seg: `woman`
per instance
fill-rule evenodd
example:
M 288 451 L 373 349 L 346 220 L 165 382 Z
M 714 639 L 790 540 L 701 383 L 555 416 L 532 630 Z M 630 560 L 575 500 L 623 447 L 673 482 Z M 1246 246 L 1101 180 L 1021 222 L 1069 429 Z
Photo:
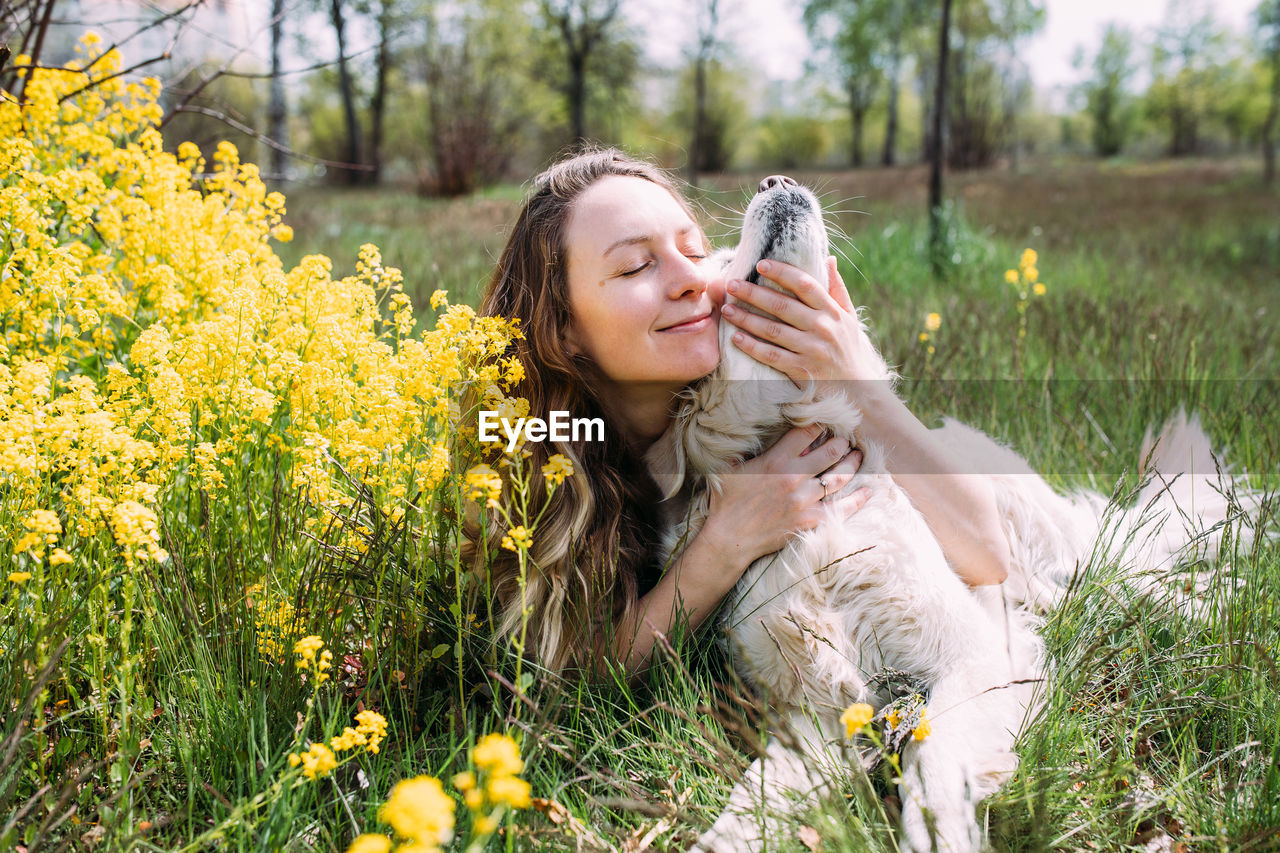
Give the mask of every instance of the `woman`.
M 767 452 L 740 465 L 712 501 L 706 524 L 666 568 L 657 564 L 658 491 L 642 464 L 643 453 L 669 426 L 678 392 L 714 369 L 719 359 L 717 328 L 726 287 L 738 300 L 780 317 L 781 323 L 726 305 L 722 316 L 739 328 L 734 345 L 799 382 L 859 379 L 869 346 L 832 258 L 827 283 L 819 283 L 790 265 L 762 261 L 759 271 L 790 295 L 740 281 L 720 282 L 703 266 L 708 244 L 679 188 L 659 169 L 611 149 L 568 157 L 539 176 L 503 251 L 483 303 L 482 313 L 520 319 L 524 338 L 512 345 L 527 374 L 515 392 L 529 401 L 532 416 L 567 410 L 574 417 L 602 417 L 609 426 L 604 442 L 530 444 L 531 464 L 539 466 L 554 452 L 571 458 L 575 473 L 555 495 L 535 537 L 522 608 L 516 561 L 511 553 L 491 547 L 493 592 L 502 610 L 500 629 L 515 633 L 527 613 L 531 652 L 551 670 L 577 665 L 600 671 L 616 661 L 633 674 L 648 664 L 659 635 L 701 625 L 754 559 L 778 550 L 789 534 L 815 526 L 823 513 L 818 504 L 850 481 L 862 457 L 839 437 L 814 445 L 818 430 L 795 428 Z M 1007 572 L 1008 546 L 997 520 L 989 482 L 961 474 L 890 389 L 868 382 L 859 394 L 865 433 L 892 448 L 891 469 L 934 473 L 895 477 L 925 516 L 959 575 L 971 584 L 1000 583 Z M 843 500 L 845 512 L 855 513 L 869 495 L 864 489 Z M 537 482 L 531 505 L 540 506 L 545 494 Z

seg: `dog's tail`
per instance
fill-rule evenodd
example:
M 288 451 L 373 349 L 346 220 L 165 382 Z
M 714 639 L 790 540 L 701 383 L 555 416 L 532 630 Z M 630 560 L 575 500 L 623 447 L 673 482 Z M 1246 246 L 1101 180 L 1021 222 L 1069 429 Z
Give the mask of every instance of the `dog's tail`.
M 1194 609 L 1196 596 L 1208 591 L 1215 575 L 1175 577 L 1175 570 L 1199 560 L 1216 560 L 1231 543 L 1246 544 L 1253 538 L 1260 507 L 1260 496 L 1219 464 L 1199 420 L 1180 410 L 1156 436 L 1149 430 L 1142 446 L 1136 497 L 1119 494 L 1111 500 L 1088 490 L 1064 496 L 1051 488 L 1020 456 L 977 431 L 950 420 L 942 432 L 956 450 L 981 460 L 991 474 L 999 512 L 1011 551 L 1011 568 L 1004 588 L 1011 597 L 1042 611 L 1052 610 L 1088 567 L 1112 567 L 1140 593 L 1152 596 L 1172 588 Z
M 1174 577 L 1176 569 L 1202 561 L 1217 561 L 1233 543 L 1247 544 L 1254 538 L 1260 496 L 1219 463 L 1198 417 L 1180 410 L 1155 437 L 1149 428 L 1141 446 L 1139 474 L 1142 485 L 1135 500 L 1125 510 L 1104 515 L 1093 559 L 1121 567 L 1141 592 L 1152 594 L 1168 589 L 1195 610 L 1197 600 L 1209 592 L 1216 575 L 1205 572 Z

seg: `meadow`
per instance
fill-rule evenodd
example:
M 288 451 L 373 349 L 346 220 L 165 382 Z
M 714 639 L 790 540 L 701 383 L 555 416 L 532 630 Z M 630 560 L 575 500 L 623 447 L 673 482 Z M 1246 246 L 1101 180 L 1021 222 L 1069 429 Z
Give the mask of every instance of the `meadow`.
M 211 164 L 190 148 L 166 155 L 154 130 L 155 92 L 115 79 L 77 96 L 75 78 L 32 80 L 26 116 L 0 106 L 0 220 L 6 224 L 0 297 L 0 499 L 0 849 L 325 850 L 404 848 L 598 850 L 681 849 L 715 818 L 737 775 L 761 748 L 770 715 L 737 681 L 713 636 L 673 637 L 670 650 L 640 683 L 556 679 L 486 638 L 487 613 L 471 611 L 457 530 L 468 500 L 500 499 L 517 527 L 520 470 L 498 484 L 458 469 L 469 451 L 455 411 L 468 387 L 505 406 L 512 368 L 496 359 L 512 332 L 471 313 L 523 193 L 516 185 L 449 202 L 404 193 L 303 188 L 277 197 L 225 146 Z M 924 172 L 916 168 L 794 175 L 822 192 L 837 230 L 842 274 L 921 419 L 956 416 L 1008 441 L 1061 488 L 1092 487 L 1123 501 L 1133 488 L 1142 434 L 1183 405 L 1199 414 L 1229 463 L 1266 496 L 1261 519 L 1231 521 L 1222 559 L 1190 567 L 1211 589 L 1206 615 L 1191 619 L 1169 600 L 1140 599 L 1105 565 L 1096 565 L 1043 628 L 1054 665 L 1043 709 L 1024 734 L 1020 772 L 979 814 L 997 850 L 1280 850 L 1280 546 L 1249 528 L 1273 529 L 1280 448 L 1276 292 L 1280 267 L 1280 194 L 1259 186 L 1253 162 L 1048 162 L 950 177 L 946 274 L 933 274 L 925 247 Z M 786 850 L 894 850 L 895 796 L 882 771 L 847 780 L 798 824 Z M 709 179 L 697 194 L 710 233 L 724 240 L 757 175 Z M 1036 281 L 1005 278 L 1029 248 L 1038 252 Z

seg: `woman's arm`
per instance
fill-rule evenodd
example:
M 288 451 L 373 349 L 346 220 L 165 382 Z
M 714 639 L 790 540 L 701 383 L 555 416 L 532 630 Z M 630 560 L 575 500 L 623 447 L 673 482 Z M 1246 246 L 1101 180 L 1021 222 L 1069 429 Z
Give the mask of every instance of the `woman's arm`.
M 727 291 L 744 302 L 776 316 L 781 322 L 727 306 L 722 314 L 742 331 L 733 336 L 735 344 L 750 356 L 789 375 L 795 382 L 856 380 L 854 393 L 862 410 L 864 435 L 887 449 L 889 470 L 927 521 L 957 575 L 972 585 L 1001 583 L 1008 574 L 1009 545 L 1001 527 L 990 481 L 984 476 L 965 472 L 957 460 L 943 451 L 934 434 L 913 415 L 879 375 L 879 363 L 831 257 L 828 263 L 828 282 L 825 287 L 795 266 L 763 260 L 757 269 L 789 293 L 741 281 L 727 283 Z
M 826 494 L 835 494 L 852 479 L 861 461 L 861 453 L 851 450 L 847 439 L 833 437 L 815 449 L 808 449 L 820 433 L 818 427 L 793 428 L 768 451 L 741 464 L 724 476 L 720 490 L 711 496 L 707 520 L 654 587 L 620 623 L 609 626 L 610 636 L 598 636 L 598 654 L 619 662 L 628 673 L 638 675 L 650 662 L 660 634 L 666 637 L 681 620 L 691 629 L 697 629 L 717 608 L 724 597 L 756 558 L 780 550 L 791 532 L 814 528 L 826 512 L 820 505 Z M 862 488 L 840 502 L 847 515 L 857 512 L 871 492 Z

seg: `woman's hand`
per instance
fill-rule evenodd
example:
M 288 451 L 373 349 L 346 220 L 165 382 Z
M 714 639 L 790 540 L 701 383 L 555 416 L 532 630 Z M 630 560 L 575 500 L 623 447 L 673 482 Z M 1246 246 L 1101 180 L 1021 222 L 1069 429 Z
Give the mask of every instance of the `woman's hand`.
M 711 494 L 708 518 L 699 536 L 712 536 L 738 573 L 745 570 L 756 558 L 781 550 L 790 534 L 815 527 L 824 517 L 823 501 L 841 491 L 857 472 L 862 460 L 862 452 L 851 448 L 848 439 L 833 437 L 813 447 L 822 432 L 817 426 L 791 428 L 770 450 L 729 470 L 722 478 L 720 490 Z M 863 488 L 837 500 L 846 517 L 857 511 L 870 496 L 870 489 Z
M 741 350 L 762 363 L 781 371 L 799 385 L 809 380 L 885 379 L 884 365 L 868 338 L 837 269 L 835 257 L 829 257 L 827 264 L 828 281 L 824 285 L 797 267 L 774 260 L 761 260 L 756 270 L 786 292 L 740 280 L 726 282 L 727 293 L 743 303 L 771 316 L 763 316 L 725 302 L 721 314 L 739 329 L 732 339 Z

